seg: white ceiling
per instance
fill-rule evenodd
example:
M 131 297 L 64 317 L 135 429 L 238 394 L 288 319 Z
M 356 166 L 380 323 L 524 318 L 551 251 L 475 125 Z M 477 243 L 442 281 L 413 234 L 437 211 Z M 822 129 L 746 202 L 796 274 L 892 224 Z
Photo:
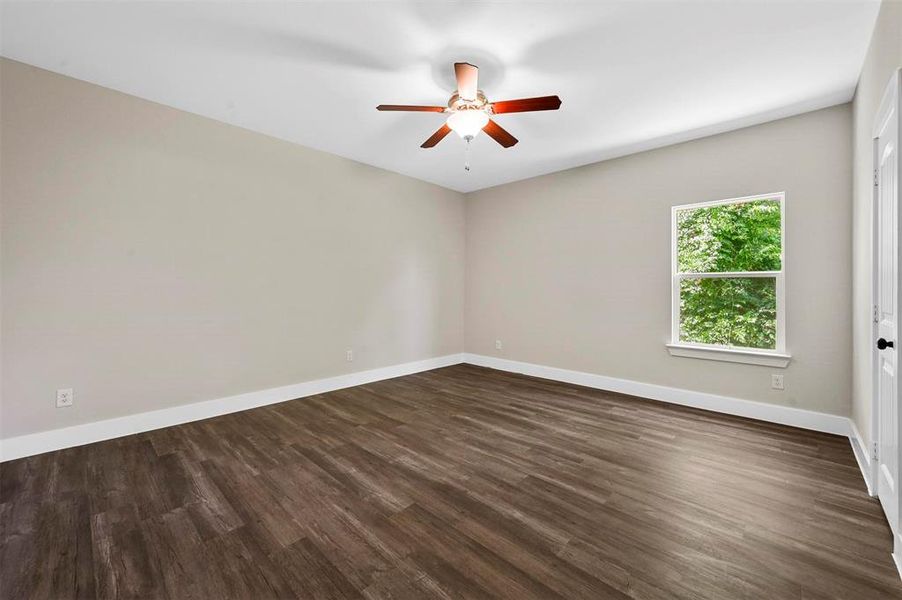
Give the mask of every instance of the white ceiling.
M 266 2 L 3 2 L 0 6 L 0 52 L 3 56 L 154 101 L 465 192 L 850 101 L 879 7 L 879 0 L 801 1 L 752 1 L 710 0 L 650 2 Z M 558 94 L 564 100 L 560 111 L 501 115 L 495 119 L 521 141 L 507 151 L 483 134 L 474 141 L 471 172 L 463 171 L 464 143 L 452 134 L 431 151 L 418 148 L 445 118 L 436 113 L 377 113 L 378 103 L 444 104 L 454 88 L 453 61 L 468 61 L 480 66 L 480 87 L 491 100 Z

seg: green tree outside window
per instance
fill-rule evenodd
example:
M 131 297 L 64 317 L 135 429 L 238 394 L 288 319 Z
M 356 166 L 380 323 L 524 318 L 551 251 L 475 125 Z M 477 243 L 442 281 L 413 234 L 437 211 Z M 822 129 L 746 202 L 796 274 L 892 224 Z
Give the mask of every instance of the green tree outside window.
M 680 274 L 679 291 L 679 338 L 680 342 L 774 350 L 777 342 L 777 281 L 774 275 L 749 276 L 748 273 L 782 271 L 781 201 L 774 199 L 762 199 L 676 210 L 677 267 Z M 736 276 L 716 275 L 735 272 Z

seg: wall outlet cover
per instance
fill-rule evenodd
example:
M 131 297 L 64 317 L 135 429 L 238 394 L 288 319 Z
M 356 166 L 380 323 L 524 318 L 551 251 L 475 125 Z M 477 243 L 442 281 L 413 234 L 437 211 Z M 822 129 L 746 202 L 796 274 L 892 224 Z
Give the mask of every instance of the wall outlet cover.
M 74 390 L 71 388 L 67 388 L 65 389 L 58 389 L 56 396 L 56 406 L 59 408 L 72 406 L 74 403 Z

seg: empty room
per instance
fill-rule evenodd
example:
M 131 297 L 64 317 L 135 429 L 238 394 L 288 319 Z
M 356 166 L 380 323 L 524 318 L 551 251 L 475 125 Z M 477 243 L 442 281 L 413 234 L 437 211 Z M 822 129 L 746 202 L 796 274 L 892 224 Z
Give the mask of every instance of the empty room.
M 0 1 L 0 599 L 211 599 L 902 600 L 902 383 L 895 375 L 902 337 L 902 159 L 902 0 L 339 1 Z

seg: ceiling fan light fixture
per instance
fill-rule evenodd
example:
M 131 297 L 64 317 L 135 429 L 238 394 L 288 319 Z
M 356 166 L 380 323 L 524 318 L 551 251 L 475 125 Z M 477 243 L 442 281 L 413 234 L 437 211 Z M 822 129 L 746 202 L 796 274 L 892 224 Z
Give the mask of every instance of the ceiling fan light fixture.
M 473 138 L 489 123 L 489 116 L 484 110 L 478 109 L 470 109 L 468 110 L 458 110 L 451 114 L 447 120 L 448 127 L 464 139 Z

